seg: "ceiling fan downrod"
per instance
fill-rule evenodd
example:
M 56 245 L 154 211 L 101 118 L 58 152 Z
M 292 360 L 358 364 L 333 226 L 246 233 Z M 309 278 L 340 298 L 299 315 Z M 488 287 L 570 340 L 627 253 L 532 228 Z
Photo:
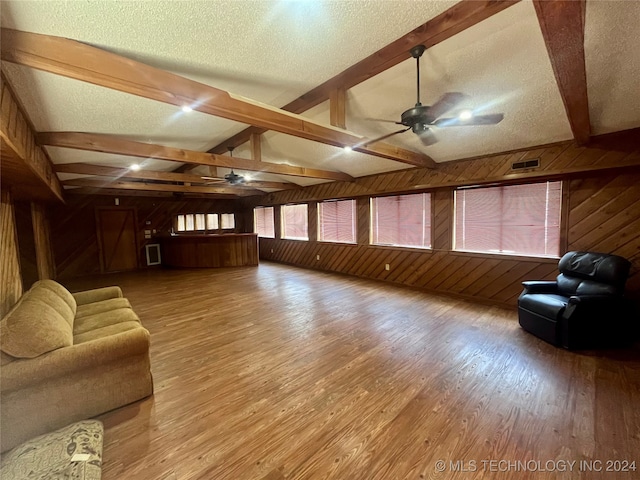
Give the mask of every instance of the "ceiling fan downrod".
M 418 45 L 413 47 L 410 51 L 411 56 L 416 59 L 417 75 L 416 74 L 417 88 L 417 93 L 416 97 L 417 97 L 416 107 L 421 106 L 420 97 L 420 58 L 426 49 L 425 45 Z

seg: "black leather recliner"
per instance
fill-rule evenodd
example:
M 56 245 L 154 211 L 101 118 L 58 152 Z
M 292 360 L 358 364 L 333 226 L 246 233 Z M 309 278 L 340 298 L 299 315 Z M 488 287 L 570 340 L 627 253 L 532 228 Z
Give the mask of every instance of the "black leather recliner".
M 518 300 L 519 323 L 525 330 L 552 344 L 570 349 L 586 349 L 619 346 L 632 340 L 634 311 L 633 304 L 623 296 L 624 288 L 631 266 L 630 262 L 620 256 L 589 252 L 569 252 L 561 258 L 558 265 L 560 272 L 556 281 L 531 281 L 523 282 L 524 290 Z

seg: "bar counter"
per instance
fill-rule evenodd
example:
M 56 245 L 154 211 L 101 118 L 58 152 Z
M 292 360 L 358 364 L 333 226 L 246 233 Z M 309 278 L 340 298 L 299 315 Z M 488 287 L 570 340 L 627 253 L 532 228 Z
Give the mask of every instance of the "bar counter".
M 162 250 L 162 263 L 167 266 L 174 267 L 212 268 L 242 266 L 258 266 L 258 246 L 257 233 L 243 233 L 241 234 L 222 234 L 218 235 L 192 234 L 182 234 L 162 238 L 161 242 Z

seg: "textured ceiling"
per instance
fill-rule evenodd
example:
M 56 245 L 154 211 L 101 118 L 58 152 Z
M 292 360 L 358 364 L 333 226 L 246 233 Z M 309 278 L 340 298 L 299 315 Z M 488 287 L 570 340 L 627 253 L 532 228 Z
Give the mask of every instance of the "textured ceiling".
M 248 1 L 244 0 L 123 2 L 119 1 L 1 1 L 2 27 L 71 38 L 279 108 L 451 7 L 454 1 L 370 0 L 342 1 Z M 452 114 L 465 107 L 484 113 L 504 113 L 505 118 L 499 125 L 434 129 L 440 142 L 425 148 L 411 131 L 386 140 L 407 149 L 429 154 L 437 163 L 570 139 L 572 135 L 532 2 L 525 0 L 427 50 L 421 61 L 422 102 L 429 105 L 447 91 L 461 91 L 468 96 Z M 176 107 L 5 62 L 2 67 L 38 131 L 79 131 L 112 134 L 139 141 L 204 151 L 247 127 L 243 124 L 196 112 L 184 113 Z M 585 47 L 592 134 L 606 133 L 640 126 L 639 84 L 640 72 L 640 2 L 587 0 Z M 372 138 L 393 131 L 398 126 L 370 119 L 399 120 L 400 114 L 415 104 L 415 61 L 409 59 L 347 91 L 347 129 Z M 262 136 L 263 161 L 342 171 L 356 177 L 404 168 L 408 165 L 312 142 L 269 131 Z M 55 163 L 87 162 L 121 167 L 138 160 L 127 157 L 46 147 Z M 294 181 L 304 186 L 324 181 L 297 177 L 250 173 L 256 179 Z M 302 114 L 318 122 L 329 123 L 328 101 Z M 171 170 L 179 164 L 149 160 L 145 165 L 156 170 Z M 235 150 L 234 156 L 250 158 L 248 144 Z M 204 166 L 195 171 L 209 174 Z

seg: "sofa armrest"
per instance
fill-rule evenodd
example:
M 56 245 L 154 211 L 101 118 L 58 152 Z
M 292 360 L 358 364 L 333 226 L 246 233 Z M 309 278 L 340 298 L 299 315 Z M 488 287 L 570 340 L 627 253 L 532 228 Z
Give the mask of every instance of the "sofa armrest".
M 557 282 L 553 281 L 526 281 L 521 283 L 524 286 L 525 290 L 523 293 L 527 294 L 546 293 L 557 293 Z
M 117 286 L 112 286 L 79 292 L 72 294 L 75 300 L 77 305 L 83 305 L 113 298 L 117 298 L 124 297 L 121 288 Z
M 1 380 L 0 385 L 3 392 L 21 389 L 51 379 L 66 376 L 75 372 L 100 366 L 129 357 L 143 354 L 149 350 L 150 338 L 149 332 L 140 325 L 131 329 L 115 334 L 71 346 L 58 349 L 31 359 L 18 359 L 2 366 L 0 373 Z

